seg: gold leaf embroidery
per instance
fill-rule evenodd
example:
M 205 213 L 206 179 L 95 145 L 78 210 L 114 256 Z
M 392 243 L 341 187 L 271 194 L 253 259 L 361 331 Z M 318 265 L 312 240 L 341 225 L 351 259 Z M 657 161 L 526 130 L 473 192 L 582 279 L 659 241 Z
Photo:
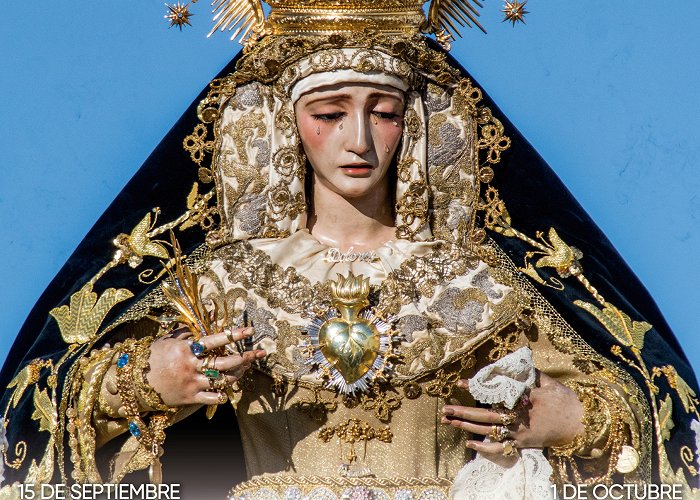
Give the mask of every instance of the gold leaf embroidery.
M 670 439 L 670 432 L 675 425 L 672 418 L 672 401 L 670 395 L 667 394 L 665 400 L 661 402 L 659 409 L 659 423 L 661 430 L 661 435 L 664 441 Z
M 25 479 L 25 483 L 36 484 L 45 484 L 50 482 L 53 475 L 54 465 L 54 443 L 52 438 L 47 447 L 44 455 L 40 463 L 38 465 L 34 459 L 29 467 L 27 476 Z
M 49 313 L 57 320 L 62 337 L 67 344 L 82 344 L 90 340 L 96 333 L 107 314 L 116 304 L 133 296 L 132 292 L 126 289 L 118 289 L 110 288 L 104 291 L 98 301 L 97 294 L 92 291 L 92 282 L 88 282 L 77 292 L 72 295 L 70 301 L 70 306 L 65 305 L 52 309 Z
M 34 409 L 31 418 L 39 422 L 39 430 L 48 432 L 52 435 L 49 439 L 41 462 L 37 465 L 36 460 L 32 460 L 28 472 L 25 482 L 30 483 L 43 484 L 51 481 L 54 469 L 54 431 L 56 430 L 58 417 L 55 405 L 48 393 L 46 389 L 40 390 L 36 388 L 34 394 Z
M 651 324 L 641 321 L 633 321 L 628 315 L 606 301 L 604 309 L 600 309 L 592 304 L 577 299 L 574 304 L 590 313 L 622 344 L 626 346 L 635 348 L 641 351 L 644 343 L 644 335 L 652 328 Z
M 192 187 L 190 192 L 187 197 L 186 203 L 188 210 L 190 210 L 194 208 L 198 197 L 198 183 L 195 182 Z
M 32 419 L 38 421 L 39 421 L 39 430 L 53 433 L 56 427 L 57 423 L 56 409 L 46 389 L 40 390 L 35 389 L 34 396 L 34 410 L 32 414 Z
M 660 369 L 666 377 L 670 386 L 676 390 L 686 412 L 690 413 L 693 411 L 697 402 L 696 394 L 693 390 L 678 374 L 675 368 L 668 364 Z
M 36 383 L 39 379 L 40 372 L 42 368 L 50 366 L 52 361 L 48 360 L 42 360 L 36 359 L 23 368 L 7 386 L 8 389 L 15 387 L 11 400 L 12 408 L 16 407 L 28 387 Z
M 199 224 L 204 229 L 211 228 L 214 222 L 212 216 L 216 209 L 208 206 L 208 202 L 213 193 L 205 194 L 199 194 L 199 184 L 195 182 L 192 187 L 187 197 L 186 202 L 188 212 L 185 212 L 188 216 L 184 222 L 180 225 L 179 230 L 182 231 Z M 174 222 L 179 222 L 182 218 Z M 157 244 L 152 242 L 152 244 Z

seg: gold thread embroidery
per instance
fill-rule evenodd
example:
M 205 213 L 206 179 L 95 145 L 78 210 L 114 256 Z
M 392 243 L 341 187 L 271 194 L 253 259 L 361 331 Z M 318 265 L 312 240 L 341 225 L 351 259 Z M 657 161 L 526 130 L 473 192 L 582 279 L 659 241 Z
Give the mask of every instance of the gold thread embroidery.
M 48 367 L 52 367 L 52 360 L 47 360 L 35 359 L 25 366 L 13 379 L 8 385 L 7 388 L 9 389 L 14 387 L 15 389 L 11 398 L 11 403 L 12 409 L 16 407 L 23 395 L 25 391 L 28 387 L 37 383 L 42 369 Z
M 83 344 L 89 341 L 94 337 L 107 314 L 116 304 L 134 296 L 129 290 L 110 288 L 104 291 L 98 300 L 97 294 L 92 291 L 92 282 L 87 282 L 80 290 L 71 296 L 70 305 L 64 305 L 53 309 L 49 312 L 57 322 L 64 342 L 71 344 Z
M 368 423 L 356 418 L 350 418 L 343 423 L 330 427 L 321 428 L 318 432 L 318 438 L 327 444 L 333 437 L 337 437 L 341 444 L 341 459 L 347 464 L 352 464 L 359 458 L 355 449 L 355 444 L 359 442 L 365 442 L 365 447 L 368 442 L 376 439 L 381 442 L 388 443 L 392 441 L 393 435 L 388 426 L 381 428 L 374 428 Z M 346 445 L 346 450 L 343 449 L 343 445 Z
M 203 161 L 205 152 L 210 153 L 212 152 L 214 145 L 214 141 L 206 141 L 207 133 L 207 127 L 201 123 L 195 126 L 192 134 L 187 136 L 183 141 L 183 148 L 190 153 L 192 161 L 200 165 Z

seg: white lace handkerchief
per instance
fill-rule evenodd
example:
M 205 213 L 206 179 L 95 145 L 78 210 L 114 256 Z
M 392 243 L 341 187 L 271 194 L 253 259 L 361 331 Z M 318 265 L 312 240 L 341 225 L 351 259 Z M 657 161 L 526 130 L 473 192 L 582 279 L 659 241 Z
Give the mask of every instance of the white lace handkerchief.
M 469 391 L 476 400 L 483 403 L 492 404 L 503 403 L 508 409 L 512 409 L 526 390 L 534 386 L 536 378 L 536 371 L 532 359 L 532 352 L 528 347 L 523 347 L 514 352 L 483 368 L 473 377 L 469 380 Z
M 553 470 L 540 449 L 519 449 L 517 461 L 505 466 L 495 462 L 487 457 L 477 453 L 474 459 L 465 465 L 456 476 L 452 489 L 452 498 L 456 500 L 545 500 L 554 498 L 552 484 L 550 480 Z M 535 384 L 536 373 L 530 348 L 524 347 L 481 369 L 469 382 L 469 391 L 477 401 L 488 404 L 501 403 L 512 410 L 522 395 Z M 490 442 L 488 436 L 485 441 Z

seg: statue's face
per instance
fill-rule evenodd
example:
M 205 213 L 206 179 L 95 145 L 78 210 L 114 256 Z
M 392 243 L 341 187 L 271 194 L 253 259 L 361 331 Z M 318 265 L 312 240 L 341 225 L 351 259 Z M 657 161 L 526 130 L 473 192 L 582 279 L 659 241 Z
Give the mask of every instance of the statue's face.
M 401 138 L 403 129 L 404 93 L 394 87 L 371 84 L 343 84 L 319 88 L 300 97 L 295 106 L 296 119 L 301 141 L 317 180 L 333 191 L 347 198 L 361 197 L 371 193 L 377 185 L 384 181 Z

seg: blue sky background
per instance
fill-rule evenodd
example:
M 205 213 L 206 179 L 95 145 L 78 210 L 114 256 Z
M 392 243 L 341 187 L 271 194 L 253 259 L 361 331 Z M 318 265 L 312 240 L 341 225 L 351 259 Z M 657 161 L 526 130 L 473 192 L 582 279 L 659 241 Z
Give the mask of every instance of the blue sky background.
M 500 2 L 486 0 L 482 18 L 490 34 L 469 29 L 451 50 L 567 184 L 650 290 L 697 370 L 700 366 L 700 339 L 697 316 L 700 309 L 700 168 L 700 112 L 700 36 L 694 4 L 688 2 L 663 10 L 627 0 L 575 2 L 529 1 L 527 27 L 500 23 Z M 0 136 L 0 305 L 0 364 L 36 299 L 104 209 L 125 184 L 194 97 L 240 48 L 222 35 L 205 39 L 211 23 L 206 1 L 194 6 L 193 26 L 180 32 L 166 27 L 162 0 L 124 0 L 119 3 L 78 0 L 66 2 L 17 2 L 4 6 L 0 22 L 2 129 Z

